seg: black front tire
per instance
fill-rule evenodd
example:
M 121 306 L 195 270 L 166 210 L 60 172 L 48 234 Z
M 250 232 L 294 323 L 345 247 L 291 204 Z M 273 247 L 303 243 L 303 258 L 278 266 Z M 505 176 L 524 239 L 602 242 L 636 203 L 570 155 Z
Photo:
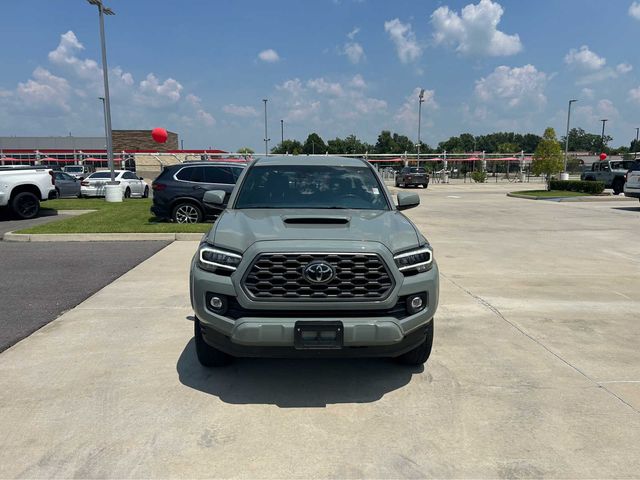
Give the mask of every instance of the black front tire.
M 144 192 L 142 198 L 148 198 L 149 196 L 149 189 L 148 187 L 149 186 L 145 187 Z
M 172 218 L 174 222 L 179 223 L 199 223 L 203 221 L 203 212 L 198 206 L 193 203 L 187 202 L 182 202 L 175 205 L 172 211 Z
M 417 366 L 423 365 L 429 358 L 432 348 L 433 343 L 434 321 L 432 320 L 427 328 L 425 339 L 419 346 L 395 358 L 397 362 L 404 365 Z
M 206 367 L 220 367 L 228 365 L 233 361 L 233 357 L 211 346 L 205 342 L 202 333 L 199 320 L 196 318 L 194 322 L 194 334 L 197 358 L 200 364 Z
M 128 198 L 127 199 L 131 197 L 131 192 L 130 188 L 127 187 L 124 193 L 124 198 Z
M 624 180 L 620 178 L 616 178 L 618 179 L 615 179 L 612 186 L 614 195 L 618 195 L 623 192 L 624 188 Z
M 30 192 L 20 192 L 13 197 L 10 203 L 11 205 L 11 210 L 16 217 L 23 220 L 35 218 L 38 214 L 40 209 L 40 200 L 36 195 Z

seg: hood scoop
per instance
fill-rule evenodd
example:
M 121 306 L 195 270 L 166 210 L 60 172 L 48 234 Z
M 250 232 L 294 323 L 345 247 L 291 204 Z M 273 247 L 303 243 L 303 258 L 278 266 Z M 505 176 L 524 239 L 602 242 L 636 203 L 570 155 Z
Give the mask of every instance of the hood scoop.
M 342 225 L 350 223 L 350 217 L 342 216 L 329 216 L 319 215 L 317 216 L 301 215 L 282 216 L 283 222 L 287 225 Z

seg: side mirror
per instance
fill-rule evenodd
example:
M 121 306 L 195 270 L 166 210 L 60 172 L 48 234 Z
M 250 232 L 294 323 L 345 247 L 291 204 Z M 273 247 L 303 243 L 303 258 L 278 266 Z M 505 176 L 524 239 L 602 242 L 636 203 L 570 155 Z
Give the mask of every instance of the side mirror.
M 144 180 L 144 178 L 140 176 L 139 178 L 138 176 L 139 180 Z
M 420 204 L 420 199 L 419 195 L 415 193 L 403 192 L 399 192 L 397 195 L 397 210 L 404 210 L 416 207 Z
M 203 202 L 206 204 L 219 205 L 223 205 L 226 194 L 226 192 L 222 190 L 209 190 L 211 191 L 206 191 L 203 198 Z

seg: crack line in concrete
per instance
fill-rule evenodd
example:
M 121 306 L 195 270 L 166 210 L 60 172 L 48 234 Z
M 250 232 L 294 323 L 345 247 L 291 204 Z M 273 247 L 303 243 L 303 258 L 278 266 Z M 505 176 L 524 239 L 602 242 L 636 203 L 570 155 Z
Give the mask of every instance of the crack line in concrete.
M 598 382 L 577 367 L 566 360 L 537 339 L 535 338 L 513 322 L 509 320 L 494 306 L 486 300 L 470 291 L 459 284 L 440 271 L 440 275 L 461 290 L 470 296 L 483 306 L 488 309 L 498 317 L 525 336 L 537 344 L 565 364 L 591 382 L 599 388 L 602 389 L 617 399 L 636 413 L 640 413 L 637 409 L 602 384 Z

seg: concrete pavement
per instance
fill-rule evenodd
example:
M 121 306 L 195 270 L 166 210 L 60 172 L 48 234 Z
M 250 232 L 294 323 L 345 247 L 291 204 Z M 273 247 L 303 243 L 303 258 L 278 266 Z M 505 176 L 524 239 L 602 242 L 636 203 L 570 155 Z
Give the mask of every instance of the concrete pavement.
M 198 242 L 175 242 L 53 322 L 0 355 L 0 477 L 234 477 L 251 478 L 364 477 L 585 478 L 636 477 L 640 467 L 640 326 L 638 322 L 640 281 L 639 208 L 626 203 L 584 204 L 536 202 L 505 197 L 510 186 L 433 185 L 420 193 L 424 205 L 408 213 L 432 241 L 443 277 L 434 349 L 426 369 L 406 369 L 382 360 L 240 360 L 225 369 L 205 370 L 198 365 L 194 355 L 187 280 L 188 264 Z

